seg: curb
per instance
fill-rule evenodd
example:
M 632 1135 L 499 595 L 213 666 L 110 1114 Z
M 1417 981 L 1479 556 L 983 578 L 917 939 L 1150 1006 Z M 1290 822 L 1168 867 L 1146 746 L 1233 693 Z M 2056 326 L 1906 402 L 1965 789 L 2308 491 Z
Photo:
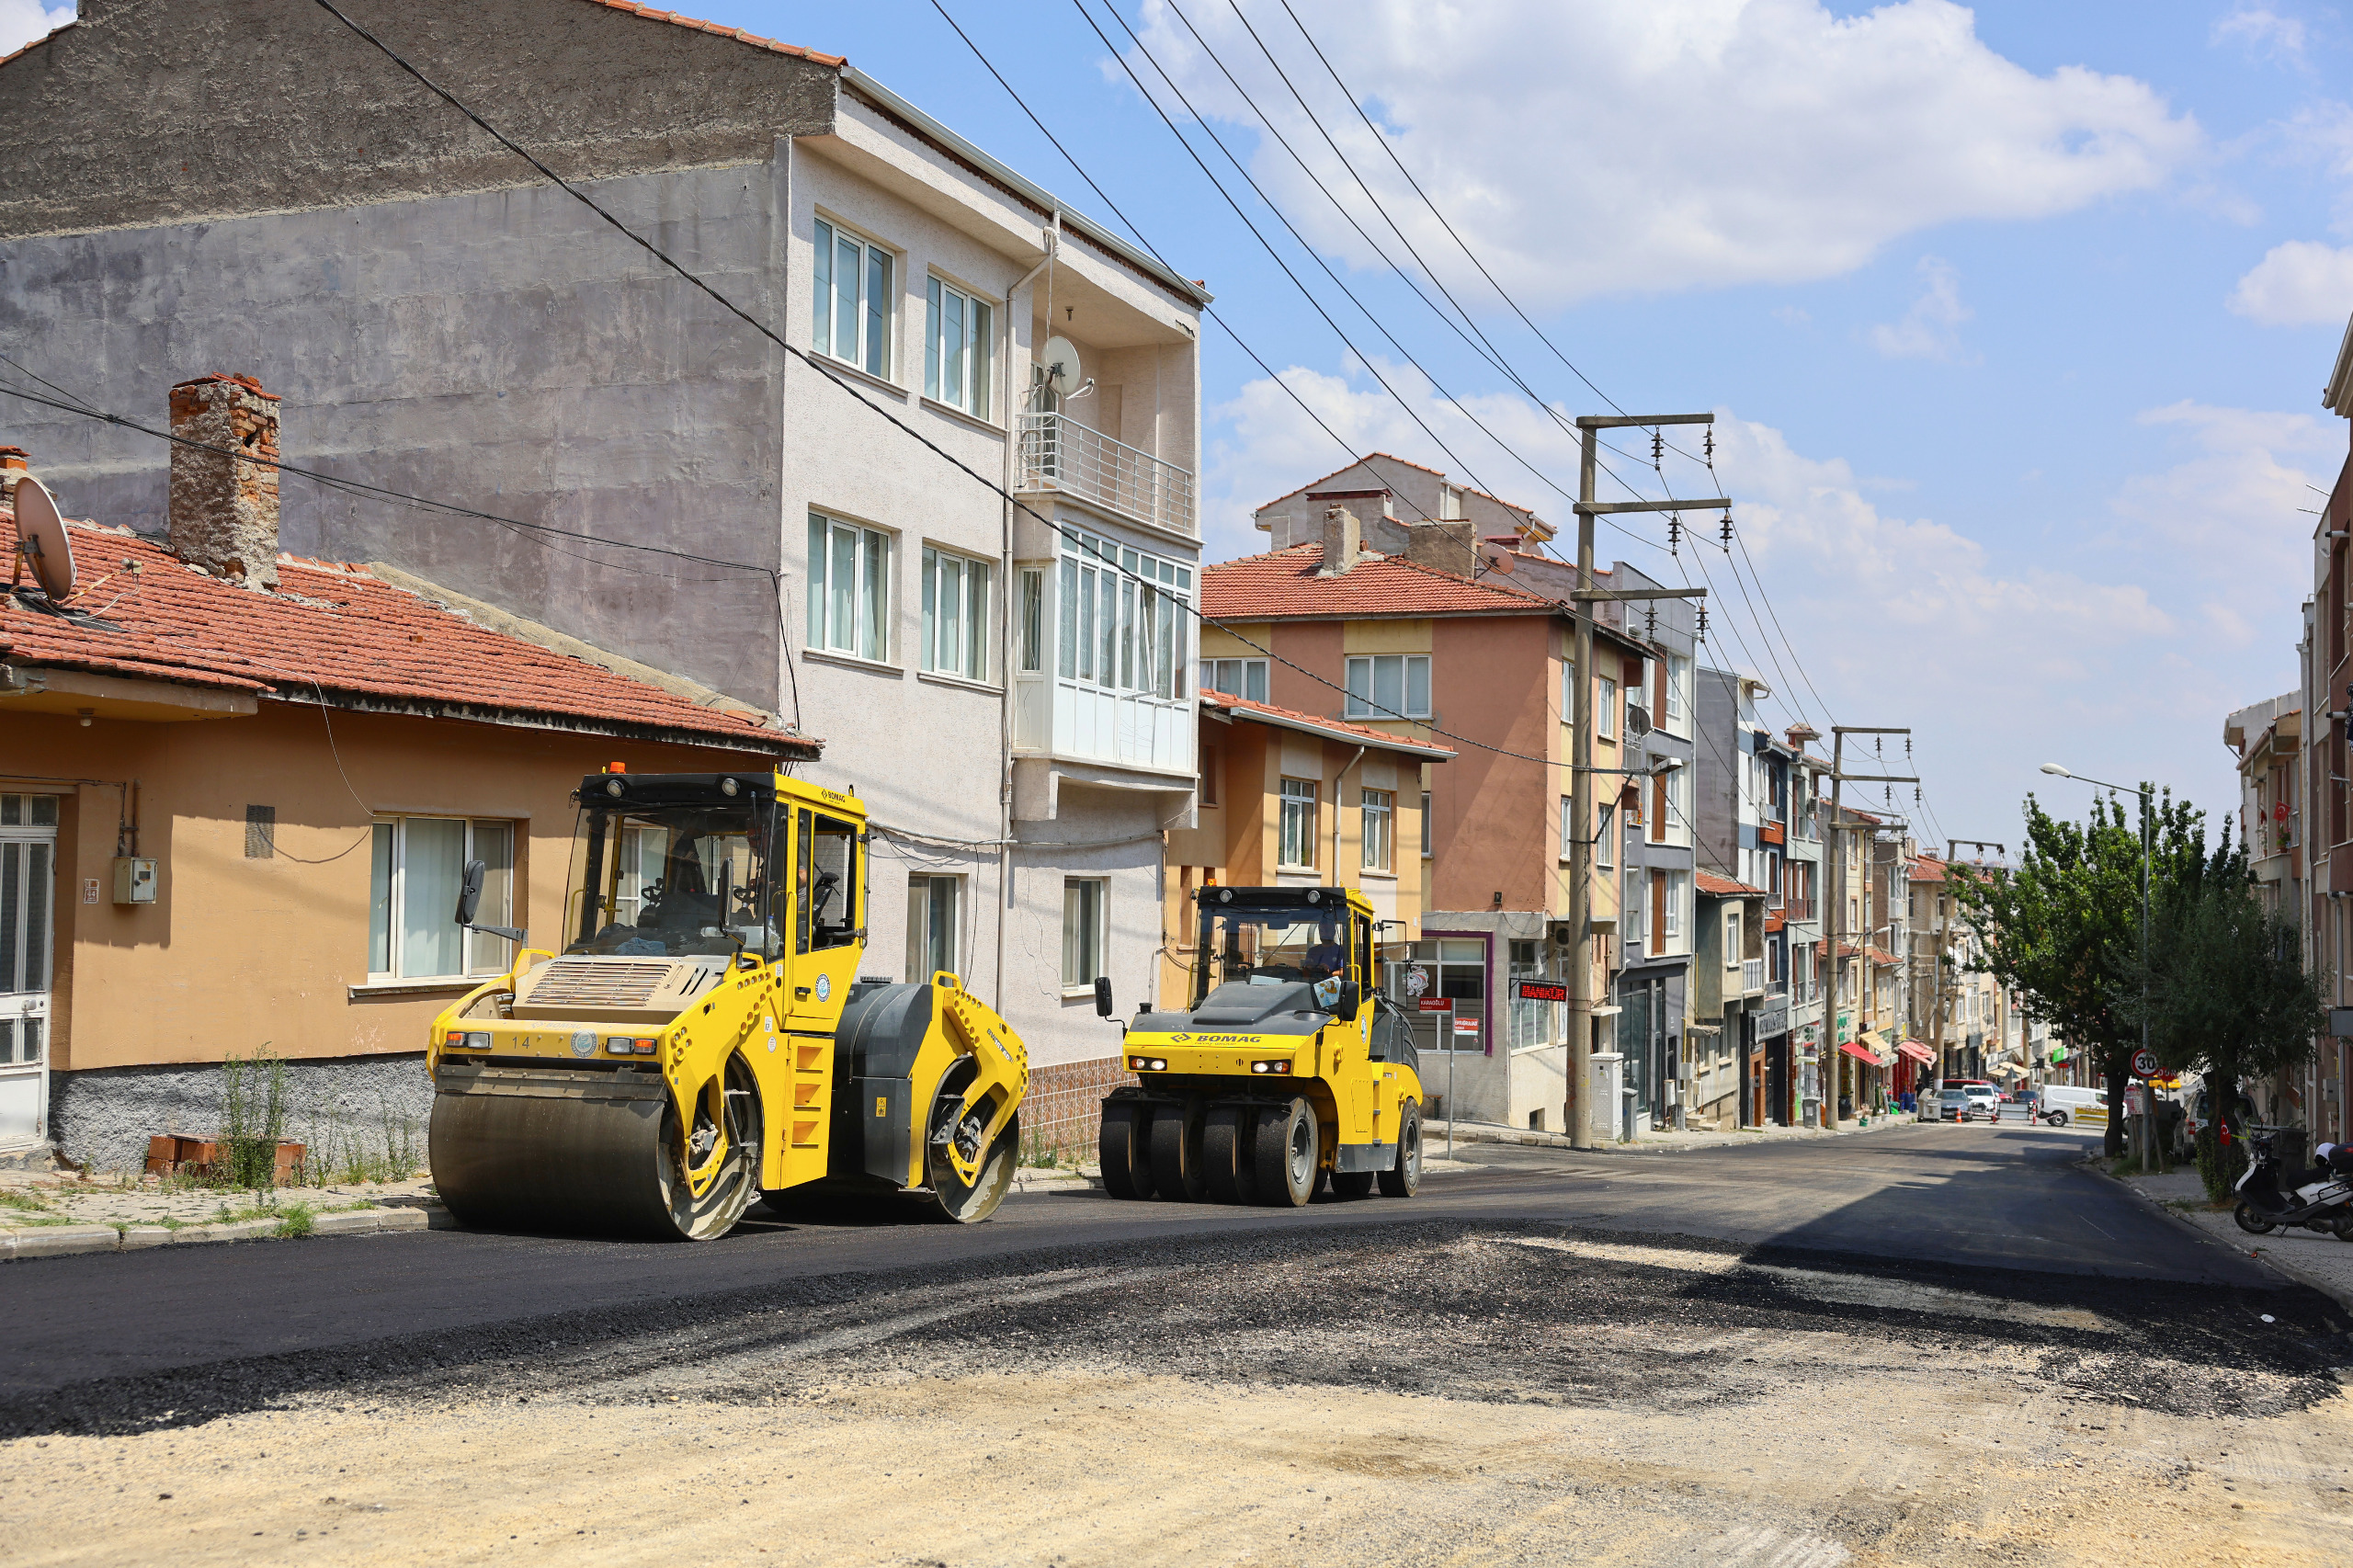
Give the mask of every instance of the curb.
M 1577 1153 L 1676 1154 L 1726 1148 L 1760 1147 L 1821 1139 L 1871 1135 L 1909 1119 L 1891 1117 L 1871 1125 L 1767 1133 L 1744 1131 L 1705 1143 L 1660 1141 L 1603 1142 Z M 1522 1130 L 1491 1124 L 1471 1123 L 1450 1129 L 1456 1143 L 1489 1143 L 1570 1150 L 1574 1149 L 1568 1134 Z M 1450 1126 L 1442 1119 L 1425 1119 L 1423 1135 L 1426 1148 L 1431 1140 L 1447 1138 Z
M 2078 1162 L 2080 1167 L 2115 1183 L 2151 1208 L 2209 1244 L 2249 1258 L 2290 1282 L 2300 1284 L 2324 1294 L 2349 1311 L 2353 1311 L 2353 1289 L 2309 1272 L 2279 1257 L 2275 1248 L 2242 1247 L 2235 1241 L 2201 1226 L 2186 1215 L 2108 1171 L 2098 1159 Z
M 166 1245 L 301 1238 L 281 1236 L 279 1220 L 258 1220 L 227 1223 L 185 1226 L 85 1224 L 0 1229 L 0 1260 L 140 1250 Z M 359 1234 L 450 1227 L 446 1210 L 436 1207 L 430 1210 L 415 1208 L 347 1210 L 314 1215 L 310 1235 Z

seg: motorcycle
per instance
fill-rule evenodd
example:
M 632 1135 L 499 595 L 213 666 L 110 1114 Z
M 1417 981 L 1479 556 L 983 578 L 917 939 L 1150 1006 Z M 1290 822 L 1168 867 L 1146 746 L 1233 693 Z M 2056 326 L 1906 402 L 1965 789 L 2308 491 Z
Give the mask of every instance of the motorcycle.
M 2233 1217 L 2242 1230 L 2256 1235 L 2296 1225 L 2353 1243 L 2353 1149 L 2325 1142 L 2313 1151 L 2319 1165 L 2311 1170 L 2284 1171 L 2274 1153 L 2274 1128 L 2248 1128 L 2246 1138 L 2250 1164 L 2234 1186 L 2240 1198 Z

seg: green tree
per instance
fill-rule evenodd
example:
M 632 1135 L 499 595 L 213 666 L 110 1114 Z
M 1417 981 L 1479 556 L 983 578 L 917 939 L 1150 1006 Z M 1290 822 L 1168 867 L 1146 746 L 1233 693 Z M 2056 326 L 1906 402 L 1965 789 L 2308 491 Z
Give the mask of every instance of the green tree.
M 2244 1078 L 2274 1076 L 2310 1061 L 2327 1023 L 2328 977 L 2304 968 L 2300 929 L 2293 918 L 2267 905 L 2254 883 L 2245 846 L 2233 845 L 2227 827 L 2222 841 L 2202 865 L 2176 881 L 2157 911 L 2145 977 L 2151 1049 L 2173 1071 L 2200 1071 L 2205 1077 L 2210 1104 L 2225 1123 L 2236 1121 L 2238 1086 Z M 2141 1011 L 2137 995 L 2128 1000 L 2125 1011 L 2137 1019 Z
M 2091 1053 L 2106 1083 L 2109 1112 L 2104 1148 L 2110 1156 L 2122 1153 L 2124 1094 L 2132 1054 L 2141 1044 L 2137 1003 L 2143 971 L 2142 881 L 2143 858 L 2140 801 L 2096 797 L 2086 822 L 2079 824 L 2050 816 L 2031 793 L 2024 803 L 2026 840 L 2018 867 L 2004 871 L 1955 865 L 1949 878 L 1962 917 L 1979 938 L 1984 956 L 1973 965 L 2021 996 L 2024 1010 L 2073 1047 Z M 2152 910 L 2175 896 L 2177 883 L 2202 874 L 2208 858 L 2202 812 L 2164 792 L 2152 801 L 2148 863 Z

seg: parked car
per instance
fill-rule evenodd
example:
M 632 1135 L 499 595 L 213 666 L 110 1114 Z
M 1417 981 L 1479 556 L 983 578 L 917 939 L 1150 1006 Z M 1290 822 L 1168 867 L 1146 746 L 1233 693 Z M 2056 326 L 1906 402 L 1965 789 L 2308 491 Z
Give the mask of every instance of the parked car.
M 2103 1127 L 2107 1124 L 2107 1103 L 2104 1089 L 2061 1085 L 2045 1085 L 2037 1114 L 2050 1126 L 2066 1126 L 2080 1121 L 2091 1126 Z
M 2001 1119 L 2001 1096 L 1991 1084 L 1972 1082 L 1963 1086 L 1967 1112 L 1961 1119 L 1967 1120 L 1982 1117 L 1998 1124 Z
M 1940 1090 L 1937 1098 L 1938 1120 L 1966 1121 L 1971 1119 L 1969 1093 L 1966 1088 L 1956 1084 Z

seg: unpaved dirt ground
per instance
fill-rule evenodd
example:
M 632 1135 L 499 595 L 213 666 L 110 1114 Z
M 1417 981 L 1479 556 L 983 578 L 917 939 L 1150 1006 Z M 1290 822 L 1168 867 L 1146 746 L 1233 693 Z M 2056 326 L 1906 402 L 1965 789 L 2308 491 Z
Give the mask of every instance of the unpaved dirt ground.
M 1540 1225 L 1446 1223 L 1065 1251 L 926 1277 L 881 1276 L 506 1324 L 497 1329 L 74 1389 L 1 1413 L 0 1535 L 14 1563 L 564 1562 L 1067 1564 L 1649 1563 L 2345 1563 L 2353 1551 L 2353 1413 L 2332 1372 L 2353 1356 L 2342 1313 L 2319 1295 L 1899 1267 Z

